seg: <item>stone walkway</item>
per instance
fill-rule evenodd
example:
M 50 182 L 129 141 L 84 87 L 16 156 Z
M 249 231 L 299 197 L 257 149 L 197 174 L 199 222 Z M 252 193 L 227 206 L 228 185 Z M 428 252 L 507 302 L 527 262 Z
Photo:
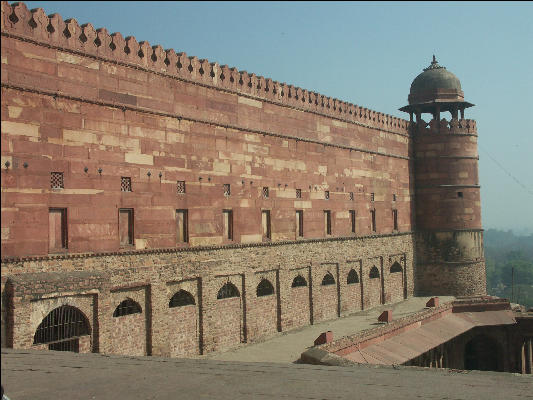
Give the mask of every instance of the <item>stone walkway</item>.
M 389 399 L 400 400 L 407 399 L 444 400 L 495 399 L 518 400 L 533 399 L 533 380 L 531 376 L 492 372 L 433 370 L 404 367 L 371 367 L 367 366 L 339 367 L 270 363 L 254 363 L 208 360 L 170 359 L 151 357 L 128 357 L 58 352 L 2 349 L 1 371 L 2 383 L 10 400 L 148 400 L 205 399 L 230 400 L 253 399 L 304 399 L 308 400 L 331 399 Z
M 222 353 L 209 354 L 198 359 L 173 359 L 153 357 L 130 357 L 62 352 L 2 349 L 1 371 L 2 385 L 11 400 L 90 399 L 99 400 L 161 399 L 198 399 L 237 400 L 244 399 L 396 399 L 510 399 L 533 399 L 533 377 L 529 375 L 489 372 L 442 370 L 407 367 L 362 366 L 336 367 L 293 364 L 320 333 L 330 329 L 337 338 L 377 326 L 377 316 L 385 309 L 392 309 L 394 318 L 405 316 L 423 309 L 428 298 L 412 298 L 400 303 L 382 306 L 345 317 L 284 333 L 263 342 L 248 345 Z M 440 297 L 441 303 L 451 301 L 453 297 Z
M 274 337 L 262 342 L 249 344 L 221 353 L 211 353 L 201 357 L 212 359 L 230 361 L 259 362 L 270 362 L 289 363 L 297 361 L 302 353 L 309 347 L 313 346 L 314 340 L 323 332 L 330 330 L 336 339 L 378 326 L 377 319 L 384 309 L 393 309 L 393 318 L 397 319 L 414 313 L 423 310 L 427 301 L 431 297 L 415 297 L 398 303 L 384 305 L 365 311 L 358 312 L 354 314 L 334 320 L 319 323 L 288 332 L 281 333 Z M 451 301 L 455 298 L 443 296 L 439 298 L 441 304 Z

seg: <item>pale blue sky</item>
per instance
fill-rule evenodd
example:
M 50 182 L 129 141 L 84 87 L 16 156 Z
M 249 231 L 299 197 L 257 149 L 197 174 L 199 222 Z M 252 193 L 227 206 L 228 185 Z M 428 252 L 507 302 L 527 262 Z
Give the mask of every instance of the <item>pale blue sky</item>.
M 478 120 L 483 227 L 533 231 L 533 16 L 533 2 L 479 3 L 444 3 L 260 2 L 68 2 L 28 1 L 28 8 L 42 7 L 47 14 L 58 13 L 65 19 L 73 17 L 81 24 L 89 22 L 96 28 L 105 27 L 111 32 L 117 32 L 179 51 L 284 82 L 379 111 L 407 118 L 398 108 L 406 104 L 411 82 L 430 63 L 432 54 L 436 54 L 439 63 L 459 77 L 467 100 L 477 105 L 466 111 L 466 117 Z

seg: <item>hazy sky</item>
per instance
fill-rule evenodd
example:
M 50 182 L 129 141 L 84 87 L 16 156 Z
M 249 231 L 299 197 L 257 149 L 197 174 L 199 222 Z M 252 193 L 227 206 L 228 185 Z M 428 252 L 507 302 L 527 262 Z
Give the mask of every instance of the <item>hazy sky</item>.
M 406 105 L 411 82 L 430 62 L 433 54 L 437 55 L 437 61 L 460 78 L 466 100 L 477 105 L 465 112 L 465 117 L 477 120 L 479 139 L 479 160 L 483 227 L 533 231 L 533 2 L 513 3 L 458 3 L 244 2 L 52 2 L 27 1 L 28 8 L 42 7 L 47 14 L 58 13 L 65 19 L 73 17 L 81 24 L 89 22 L 96 28 L 105 27 L 110 32 L 116 32 L 168 48 L 250 72 L 399 117 L 409 118 L 397 108 Z

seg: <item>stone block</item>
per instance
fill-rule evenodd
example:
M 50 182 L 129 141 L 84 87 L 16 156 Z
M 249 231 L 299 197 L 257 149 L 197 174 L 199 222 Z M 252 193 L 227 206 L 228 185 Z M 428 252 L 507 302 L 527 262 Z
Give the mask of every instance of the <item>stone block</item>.
M 439 298 L 437 297 L 431 297 L 426 304 L 426 307 L 438 307 L 439 305 Z
M 392 310 L 386 310 L 382 312 L 382 314 L 378 317 L 378 321 L 381 322 L 389 323 L 392 322 L 393 318 L 392 314 Z
M 322 333 L 321 333 L 314 342 L 315 347 L 316 346 L 332 342 L 333 340 L 333 332 L 331 331 L 327 331 Z

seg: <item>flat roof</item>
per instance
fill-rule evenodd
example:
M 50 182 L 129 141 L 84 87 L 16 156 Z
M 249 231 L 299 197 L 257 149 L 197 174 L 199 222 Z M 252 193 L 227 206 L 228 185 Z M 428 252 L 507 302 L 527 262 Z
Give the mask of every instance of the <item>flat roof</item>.
M 531 376 L 507 373 L 443 370 L 411 367 L 361 366 L 340 367 L 294 364 L 235 362 L 208 360 L 174 359 L 153 357 L 128 357 L 48 351 L 2 349 L 1 362 L 2 382 L 7 396 L 13 400 L 73 400 L 102 399 L 123 400 L 141 399 L 174 400 L 178 398 L 195 399 L 239 400 L 244 399 L 347 399 L 366 398 L 379 399 L 388 398 L 397 400 L 423 398 L 428 400 L 448 398 L 475 399 L 523 399 L 531 395 Z

